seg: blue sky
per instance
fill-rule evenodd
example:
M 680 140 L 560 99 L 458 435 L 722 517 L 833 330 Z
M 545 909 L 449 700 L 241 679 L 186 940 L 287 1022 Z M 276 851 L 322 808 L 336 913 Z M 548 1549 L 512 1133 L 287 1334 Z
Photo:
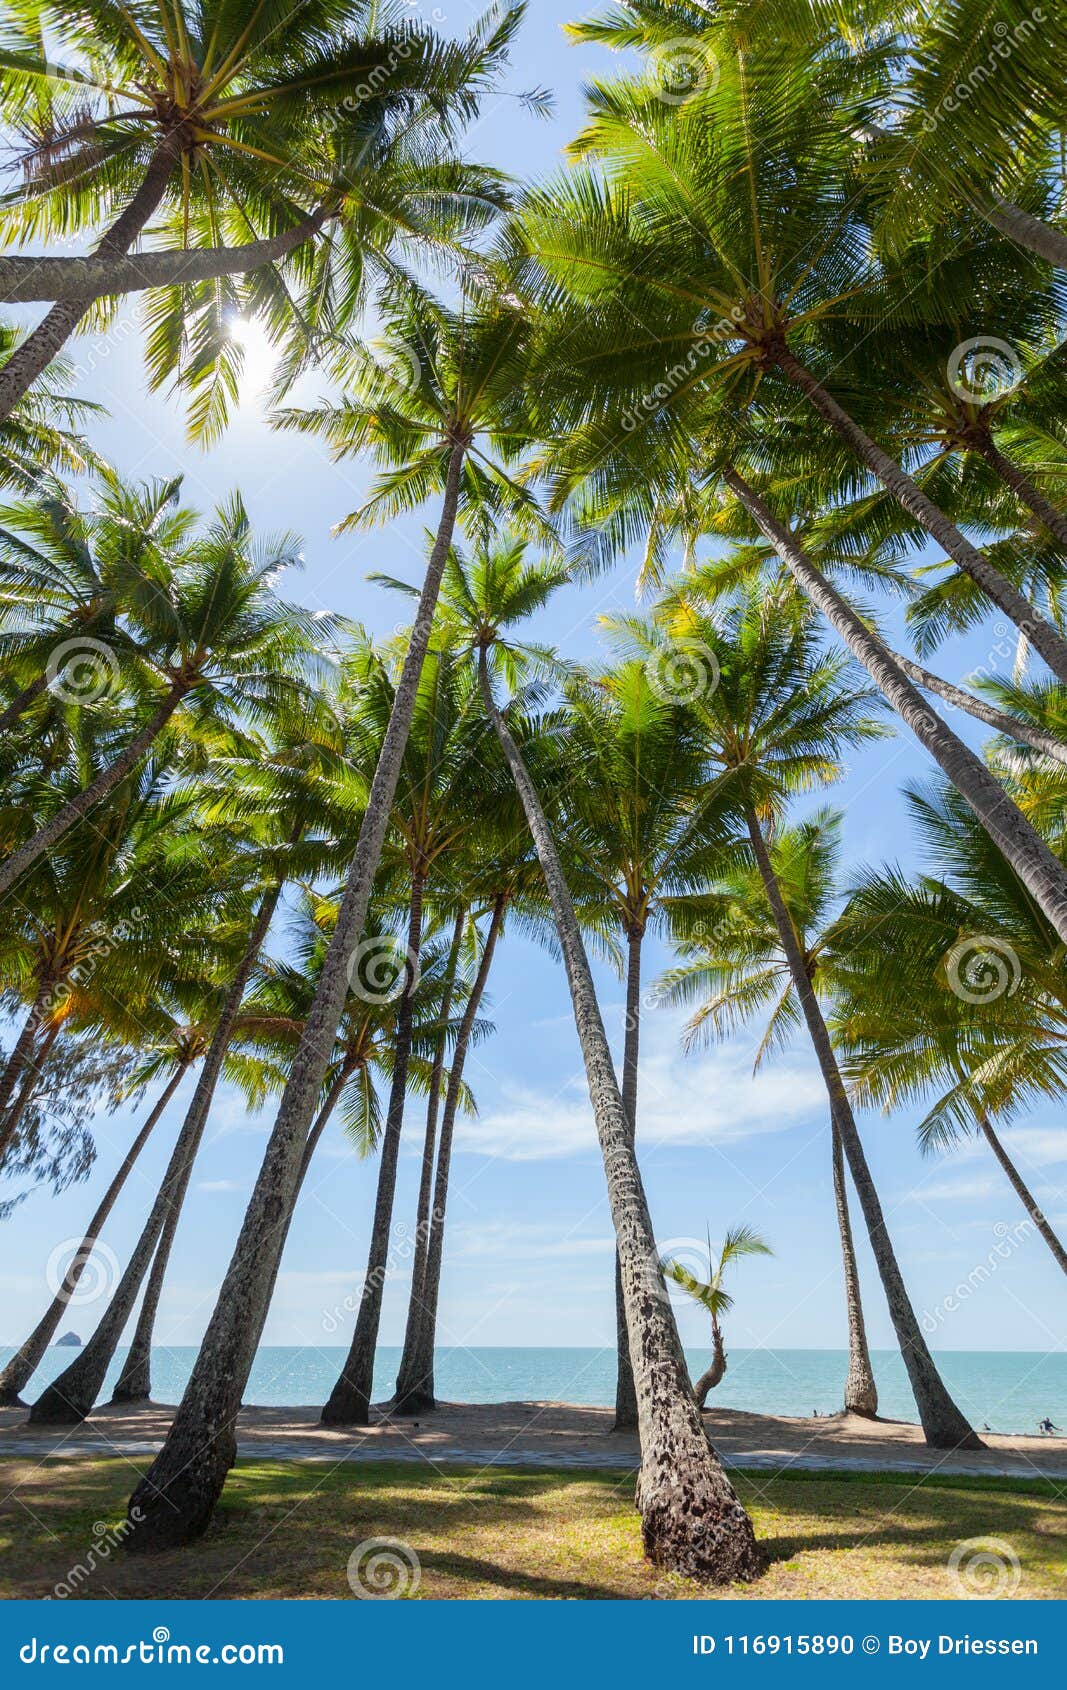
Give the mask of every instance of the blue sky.
M 480 1113 L 458 1133 L 439 1333 L 443 1345 L 614 1343 L 610 1224 L 599 1157 L 561 970 L 544 952 L 509 936 L 496 965 L 490 993 L 496 1032 L 467 1065 Z M 646 1012 L 639 1131 L 641 1158 L 659 1241 L 670 1247 L 747 1220 L 773 1244 L 775 1257 L 743 1265 L 730 1332 L 733 1346 L 841 1348 L 845 1338 L 825 1099 L 813 1062 L 801 1044 L 751 1078 L 756 1032 L 694 1057 L 679 1053 L 680 1014 L 660 1007 Z M 396 600 L 364 579 L 372 569 L 414 578 L 421 565 L 419 524 L 334 539 L 329 527 L 359 502 L 366 478 L 359 464 L 333 465 L 312 439 L 274 433 L 265 425 L 251 378 L 240 415 L 209 455 L 185 442 L 180 400 L 146 393 L 133 306 L 102 348 L 78 342 L 84 391 L 108 406 L 112 417 L 95 431 L 99 447 L 131 478 L 185 471 L 185 498 L 203 508 L 238 486 L 258 526 L 295 528 L 304 538 L 305 569 L 284 587 L 313 607 L 340 610 L 384 634 L 396 621 Z M 915 1304 L 933 1312 L 1023 1216 L 987 1149 L 972 1143 L 943 1158 L 921 1159 L 914 1142 L 914 1113 L 862 1117 L 862 1131 Z M 352 1318 L 331 1319 L 361 1285 L 377 1164 L 357 1162 L 338 1129 L 323 1143 L 292 1230 L 264 1341 L 315 1344 L 348 1342 Z M 236 1093 L 225 1092 L 212 1115 L 175 1251 L 156 1332 L 163 1343 L 194 1343 L 205 1325 L 231 1250 L 272 1115 L 250 1118 Z M 516 56 L 513 90 L 544 83 L 556 92 L 556 118 L 539 123 L 511 96 L 492 101 L 466 140 L 470 154 L 531 177 L 553 172 L 580 116 L 582 79 L 611 69 L 608 54 L 566 44 L 560 25 L 578 9 L 564 0 L 534 0 Z M 99 1160 L 91 1184 L 54 1199 L 35 1192 L 6 1224 L 0 1280 L 0 1343 L 20 1341 L 46 1303 L 46 1263 L 58 1241 L 78 1238 L 99 1190 L 120 1160 L 137 1118 L 125 1111 L 99 1123 Z M 1024 1238 L 962 1309 L 939 1322 L 936 1348 L 1062 1349 L 1062 1278 L 1039 1239 Z M 861 754 L 831 799 L 845 810 L 846 865 L 915 858 L 899 787 L 931 771 L 920 751 L 903 734 Z M 579 659 L 597 655 L 596 615 L 633 605 L 632 569 L 621 565 L 612 577 L 557 600 L 536 631 Z M 1052 1220 L 1067 1224 L 1060 1111 L 1048 1106 L 1005 1134 Z M 106 1230 L 106 1244 L 122 1262 L 145 1217 L 191 1086 L 174 1103 Z M 957 680 L 980 664 L 1002 667 L 1012 648 L 1000 623 L 940 655 L 941 672 Z M 413 1224 L 421 1109 L 409 1112 L 395 1215 L 401 1226 Z M 872 1344 L 890 1348 L 892 1335 L 871 1257 L 861 1240 L 860 1255 Z M 407 1286 L 402 1266 L 385 1287 L 382 1340 L 401 1339 Z M 622 1036 L 619 980 L 599 969 L 602 1004 L 613 1036 Z M 463 29 L 476 8 L 448 0 L 442 28 Z M 681 1310 L 683 1334 L 693 1345 L 706 1342 L 699 1311 Z M 71 1324 L 85 1336 L 101 1305 L 72 1310 Z M 646 975 L 651 981 L 667 959 L 653 941 Z

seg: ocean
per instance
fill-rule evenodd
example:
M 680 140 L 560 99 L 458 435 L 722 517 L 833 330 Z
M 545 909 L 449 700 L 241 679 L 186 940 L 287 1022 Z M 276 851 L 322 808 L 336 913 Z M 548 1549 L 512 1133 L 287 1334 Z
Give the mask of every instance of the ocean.
M 604 1406 L 614 1402 L 614 1351 L 591 1348 L 482 1348 L 438 1350 L 436 1362 L 436 1392 L 443 1400 L 473 1402 L 552 1400 Z M 936 1358 L 946 1384 L 974 1425 L 1003 1433 L 1034 1433 L 1044 1415 L 1067 1430 L 1067 1353 L 1009 1352 L 943 1352 Z M 715 1405 L 774 1415 L 806 1416 L 840 1409 L 847 1357 L 843 1351 L 738 1349 L 730 1351 L 727 1377 L 714 1393 Z M 262 1347 L 257 1355 L 245 1399 L 251 1406 L 321 1405 L 331 1390 L 346 1353 L 342 1347 Z M 915 1406 L 899 1354 L 882 1350 L 873 1356 L 883 1417 L 915 1421 Z M 193 1346 L 153 1350 L 153 1397 L 164 1404 L 178 1402 L 197 1352 Z M 379 1348 L 373 1396 L 380 1401 L 391 1395 L 400 1352 L 398 1347 Z M 68 1363 L 75 1350 L 52 1347 L 28 1390 L 29 1401 Z M 709 1352 L 694 1350 L 687 1355 L 694 1379 L 710 1360 Z M 106 1383 L 102 1400 L 107 1400 L 125 1354 L 120 1351 Z M 9 1358 L 13 1350 L 0 1349 L 0 1364 Z

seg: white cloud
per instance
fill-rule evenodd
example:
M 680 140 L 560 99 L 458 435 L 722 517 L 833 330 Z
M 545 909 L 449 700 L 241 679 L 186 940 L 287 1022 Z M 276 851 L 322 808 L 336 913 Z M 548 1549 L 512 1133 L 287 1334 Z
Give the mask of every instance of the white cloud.
M 239 1181 L 228 1179 L 198 1181 L 197 1190 L 206 1192 L 215 1193 L 243 1192 L 247 1190 L 247 1185 Z
M 679 1049 L 680 1017 L 655 1016 L 640 1066 L 639 1145 L 713 1145 L 750 1139 L 753 1134 L 780 1132 L 826 1109 L 826 1092 L 815 1066 L 796 1055 L 752 1075 L 750 1047 L 739 1042 L 687 1057 Z M 457 1139 L 457 1153 L 462 1151 L 514 1160 L 535 1160 L 597 1153 L 597 1140 L 583 1075 L 572 1075 L 552 1093 L 513 1083 L 503 1085 L 501 1101 L 477 1120 L 465 1122 Z
M 589 1256 L 610 1256 L 614 1253 L 615 1241 L 612 1235 L 592 1237 L 560 1236 L 559 1228 L 543 1224 L 499 1221 L 478 1225 L 472 1224 L 457 1226 L 448 1245 L 453 1259 L 476 1257 L 506 1257 L 508 1261 Z

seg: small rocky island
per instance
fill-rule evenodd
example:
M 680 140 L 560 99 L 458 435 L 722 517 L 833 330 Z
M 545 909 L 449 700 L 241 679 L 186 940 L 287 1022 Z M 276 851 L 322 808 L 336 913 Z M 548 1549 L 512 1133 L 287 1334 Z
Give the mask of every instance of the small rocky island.
M 82 1341 L 77 1334 L 72 1331 L 66 1334 L 57 1340 L 57 1347 L 82 1347 Z

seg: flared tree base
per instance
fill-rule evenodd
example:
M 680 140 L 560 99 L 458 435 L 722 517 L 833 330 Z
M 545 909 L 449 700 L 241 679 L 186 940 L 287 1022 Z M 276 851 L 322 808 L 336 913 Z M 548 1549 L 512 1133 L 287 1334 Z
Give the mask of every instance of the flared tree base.
M 95 1399 L 88 1401 L 78 1399 L 49 1387 L 38 1400 L 31 1406 L 27 1423 L 31 1425 L 78 1426 L 91 1414 Z
M 748 1517 L 739 1501 L 726 1502 L 718 1509 L 706 1509 L 699 1515 L 690 1514 L 677 1489 L 660 1497 L 645 1488 L 640 1501 L 642 1538 L 645 1555 L 652 1564 L 670 1572 L 720 1586 L 737 1582 L 752 1583 L 764 1572 L 764 1559 L 759 1549 Z
M 411 1387 L 393 1398 L 388 1406 L 392 1415 L 424 1414 L 434 1412 L 437 1407 L 436 1399 L 432 1392 L 420 1387 Z
M 236 1440 L 231 1430 L 217 1435 L 210 1445 L 186 1448 L 180 1441 L 167 1445 L 131 1495 L 127 1519 L 127 1529 L 121 1540 L 125 1553 L 150 1555 L 181 1547 L 197 1540 L 206 1531 L 230 1470 L 236 1459 Z
M 371 1425 L 369 1397 L 353 1390 L 337 1388 L 321 1411 L 320 1422 L 325 1426 L 342 1427 Z

